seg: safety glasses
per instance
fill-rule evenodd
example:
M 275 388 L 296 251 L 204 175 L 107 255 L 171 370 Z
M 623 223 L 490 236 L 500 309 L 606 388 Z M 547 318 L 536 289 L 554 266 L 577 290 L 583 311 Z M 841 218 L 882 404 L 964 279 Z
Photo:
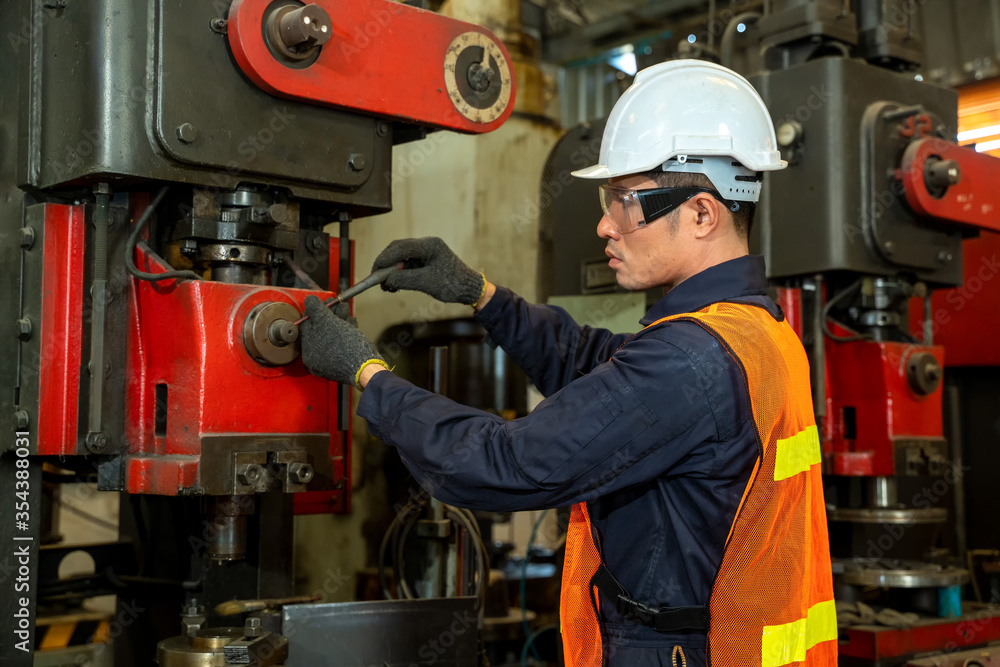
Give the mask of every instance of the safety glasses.
M 738 211 L 739 203 L 724 199 L 718 191 L 700 187 L 683 187 L 636 190 L 616 187 L 611 185 L 600 185 L 601 204 L 605 214 L 620 234 L 628 234 L 666 215 L 700 193 L 710 194 L 732 211 Z

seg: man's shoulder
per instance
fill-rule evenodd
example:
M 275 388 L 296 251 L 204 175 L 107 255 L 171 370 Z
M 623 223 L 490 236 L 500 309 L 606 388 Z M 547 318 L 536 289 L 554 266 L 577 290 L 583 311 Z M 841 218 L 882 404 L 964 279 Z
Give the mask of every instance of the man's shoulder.
M 652 325 L 639 332 L 616 352 L 614 356 L 623 360 L 644 363 L 653 363 L 658 370 L 681 375 L 689 373 L 699 377 L 699 381 L 703 381 L 706 375 L 717 376 L 733 365 L 733 359 L 719 338 L 696 319 L 681 317 Z

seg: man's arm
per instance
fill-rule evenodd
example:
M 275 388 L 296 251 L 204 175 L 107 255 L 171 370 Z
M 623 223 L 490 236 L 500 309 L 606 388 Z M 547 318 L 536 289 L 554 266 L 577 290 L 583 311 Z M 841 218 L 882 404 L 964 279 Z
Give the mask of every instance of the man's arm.
M 476 307 L 478 318 L 495 342 L 526 372 L 533 383 L 544 396 L 549 396 L 602 363 L 606 362 L 623 343 L 630 338 L 631 334 L 614 334 L 607 330 L 578 325 L 565 310 L 555 307 L 530 304 L 509 290 L 486 281 L 486 288 Z
M 454 254 L 443 240 L 433 237 L 392 241 L 373 262 L 373 271 L 402 263 L 403 268 L 390 274 L 383 283 L 383 290 L 413 290 L 423 292 L 443 302 L 472 305 L 479 314 L 479 318 L 494 339 L 529 375 L 543 395 L 550 395 L 580 375 L 588 372 L 598 364 L 607 361 L 616 348 L 629 337 L 624 335 L 615 336 L 609 331 L 578 326 L 563 309 L 529 305 L 509 291 L 489 283 L 483 274 L 469 267 Z
M 356 413 L 367 420 L 372 433 L 398 448 L 401 458 L 420 483 L 438 499 L 464 507 L 504 511 L 561 506 L 637 485 L 666 474 L 709 473 L 716 458 L 717 427 L 698 373 L 686 354 L 665 341 L 637 339 L 618 352 L 615 357 L 542 402 L 529 416 L 512 421 L 458 404 L 451 400 L 416 387 L 388 372 L 372 371 Z

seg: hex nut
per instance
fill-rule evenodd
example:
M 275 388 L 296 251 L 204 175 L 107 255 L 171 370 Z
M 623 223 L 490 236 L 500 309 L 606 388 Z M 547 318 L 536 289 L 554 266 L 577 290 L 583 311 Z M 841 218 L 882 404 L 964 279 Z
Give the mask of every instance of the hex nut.
M 244 631 L 244 635 L 248 637 L 258 637 L 263 634 L 263 630 L 261 626 L 261 619 L 258 617 L 248 617 L 245 622 Z
M 314 469 L 309 463 L 296 463 L 298 462 L 289 464 L 288 471 L 292 480 L 302 484 L 308 484 L 314 476 Z
M 238 482 L 242 485 L 252 486 L 257 484 L 264 473 L 259 464 L 243 464 L 237 468 L 236 474 Z

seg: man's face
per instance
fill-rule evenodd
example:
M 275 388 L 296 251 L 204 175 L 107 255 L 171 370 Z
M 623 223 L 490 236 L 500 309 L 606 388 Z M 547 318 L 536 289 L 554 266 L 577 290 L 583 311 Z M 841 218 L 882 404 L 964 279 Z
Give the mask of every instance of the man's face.
M 627 290 L 638 291 L 657 286 L 671 288 L 688 276 L 690 267 L 697 258 L 698 250 L 690 231 L 693 223 L 697 218 L 697 199 L 692 199 L 671 213 L 628 234 L 621 234 L 605 214 L 596 228 L 599 237 L 607 239 L 606 254 L 610 258 L 609 265 L 616 273 L 617 283 Z M 641 174 L 610 179 L 609 184 L 619 188 L 640 190 L 660 187 L 655 182 Z

